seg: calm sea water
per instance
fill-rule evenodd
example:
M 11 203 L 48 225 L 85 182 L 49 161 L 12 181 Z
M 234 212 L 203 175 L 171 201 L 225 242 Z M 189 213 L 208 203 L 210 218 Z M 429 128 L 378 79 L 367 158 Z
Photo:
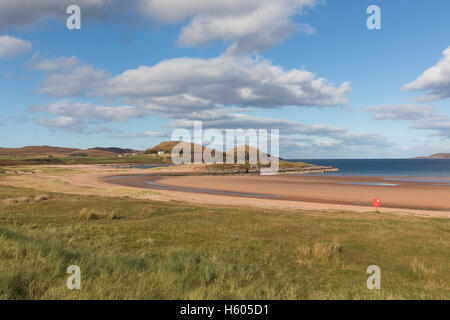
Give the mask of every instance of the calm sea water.
M 332 166 L 341 170 L 337 173 L 328 173 L 335 175 L 358 176 L 376 176 L 409 177 L 441 177 L 450 178 L 450 159 L 318 159 L 306 159 L 302 160 L 289 160 L 292 161 L 302 161 L 317 165 Z

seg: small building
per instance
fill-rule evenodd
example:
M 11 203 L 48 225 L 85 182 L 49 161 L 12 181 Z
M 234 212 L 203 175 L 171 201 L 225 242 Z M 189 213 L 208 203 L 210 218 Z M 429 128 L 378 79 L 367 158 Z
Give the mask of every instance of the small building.
M 166 152 L 163 151 L 158 151 L 158 155 L 162 155 Z

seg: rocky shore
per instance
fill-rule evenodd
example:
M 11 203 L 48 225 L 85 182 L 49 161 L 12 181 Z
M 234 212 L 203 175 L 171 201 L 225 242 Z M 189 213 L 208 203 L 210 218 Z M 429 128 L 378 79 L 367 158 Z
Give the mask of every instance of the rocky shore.
M 195 174 L 199 175 L 260 175 L 261 171 L 260 167 L 256 165 L 252 165 L 250 166 L 246 166 L 210 167 L 200 170 Z M 277 175 L 295 175 L 312 174 L 316 174 L 332 172 L 339 172 L 339 169 L 329 166 L 322 166 L 308 165 L 300 168 L 298 167 L 293 167 L 279 168 Z
M 214 164 L 210 165 L 202 164 L 181 165 L 177 166 L 173 165 L 161 164 L 161 170 L 154 174 L 160 175 L 162 174 L 171 176 L 174 175 L 202 175 L 222 176 L 233 175 L 261 175 L 261 165 L 251 165 L 247 164 L 243 165 L 235 164 Z M 285 162 L 280 165 L 276 175 L 293 175 L 316 174 L 339 172 L 339 169 L 329 166 L 320 166 L 309 164 L 305 164 L 300 166 L 292 165 L 290 162 L 288 166 Z M 130 169 L 138 167 L 140 165 L 132 164 L 106 164 L 101 167 L 120 169 Z M 149 166 L 159 167 L 159 164 L 153 164 Z

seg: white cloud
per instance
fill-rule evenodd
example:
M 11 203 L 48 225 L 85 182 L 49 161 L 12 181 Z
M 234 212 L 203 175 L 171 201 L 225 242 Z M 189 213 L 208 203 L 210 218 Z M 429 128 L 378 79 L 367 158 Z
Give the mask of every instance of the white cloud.
M 77 102 L 76 101 L 63 100 L 49 105 L 32 107 L 29 111 L 34 112 L 45 113 L 58 117 L 52 118 L 39 118 L 37 121 L 38 124 L 49 127 L 68 131 L 81 132 L 100 123 L 119 122 L 126 122 L 132 119 L 139 118 L 148 113 L 146 111 L 130 106 L 119 106 L 115 107 L 98 105 L 94 105 L 90 103 Z
M 29 41 L 25 41 L 21 39 L 8 36 L 0 36 L 0 58 L 14 58 L 30 51 L 32 47 L 31 43 Z
M 279 129 L 283 140 L 288 136 L 291 143 L 306 144 L 318 150 L 332 149 L 362 146 L 374 146 L 387 147 L 393 145 L 381 134 L 350 132 L 345 128 L 321 124 L 307 125 L 288 120 L 263 118 L 241 113 L 234 113 L 229 109 L 212 109 L 199 112 L 172 115 L 173 120 L 170 125 L 173 128 L 189 128 L 193 126 L 193 122 L 202 120 L 204 130 L 209 128 L 222 129 Z M 51 118 L 38 118 L 37 123 L 52 129 L 80 133 L 87 133 L 98 132 L 100 127 L 103 133 L 106 129 L 98 124 L 113 122 L 124 122 L 147 115 L 149 111 L 131 106 L 111 107 L 64 100 L 53 104 L 31 108 L 33 112 L 47 113 L 57 117 Z M 119 133 L 112 137 L 119 139 L 162 137 L 167 135 L 160 132 L 148 131 L 141 133 L 133 133 L 129 134 Z
M 61 117 L 51 118 L 52 119 L 44 118 L 38 118 L 36 121 L 37 124 L 53 129 L 58 129 L 63 131 L 74 132 L 78 132 L 83 131 L 84 127 L 83 123 L 71 117 L 63 116 L 59 116 Z
M 352 145 L 347 144 L 342 141 L 325 138 L 313 138 L 301 139 L 297 137 L 287 137 L 280 137 L 280 154 L 287 159 L 308 159 L 333 158 L 337 159 L 344 158 L 376 158 L 398 153 L 398 146 L 394 144 L 383 144 L 376 148 L 372 145 Z M 306 162 L 314 163 L 314 161 L 308 161 Z
M 350 83 L 344 82 L 338 88 L 308 71 L 296 69 L 286 70 L 272 64 L 267 60 L 257 60 L 247 57 L 221 56 L 217 58 L 207 59 L 184 58 L 165 60 L 153 66 L 141 66 L 136 69 L 129 70 L 107 81 L 102 88 L 97 90 L 98 96 L 117 97 L 123 97 L 125 102 L 129 104 L 137 104 L 149 110 L 173 112 L 190 112 L 225 106 L 247 106 L 263 108 L 274 108 L 286 106 L 335 106 L 347 104 L 346 93 L 351 92 Z
M 169 136 L 166 134 L 161 132 L 147 131 L 142 133 L 122 134 L 118 134 L 113 136 L 113 138 L 122 139 L 141 138 L 149 138 L 160 137 L 164 137 Z
M 434 66 L 428 69 L 421 75 L 417 79 L 410 83 L 403 86 L 403 90 L 414 91 L 424 91 L 428 94 L 421 100 L 429 101 L 442 99 L 450 97 L 450 47 L 443 51 L 443 58 Z
M 300 31 L 301 32 L 305 33 L 309 35 L 316 33 L 316 28 L 306 23 L 304 23 L 296 25 L 296 30 Z
M 42 59 L 37 56 L 33 56 L 32 67 L 37 70 L 48 72 L 69 72 L 80 65 L 81 61 L 75 56 L 69 57 L 62 57 L 51 59 Z
M 83 19 L 85 18 L 89 20 L 94 19 L 105 19 L 117 13 L 125 5 L 125 1 L 113 0 L 31 0 L 0 0 L 0 30 L 7 30 L 19 28 L 29 27 L 46 20 L 55 18 L 60 19 L 67 17 L 66 10 L 68 6 L 74 4 L 79 5 L 82 9 Z
M 68 100 L 64 100 L 45 106 L 40 106 L 30 109 L 33 111 L 46 112 L 55 115 L 61 115 L 68 116 L 80 119 L 91 119 L 89 120 L 98 119 L 104 121 L 126 122 L 130 119 L 139 117 L 145 115 L 146 112 L 131 106 L 122 106 L 114 107 L 98 105 L 94 105 L 90 103 L 76 102 L 72 102 Z
M 365 110 L 371 113 L 375 120 L 417 120 L 431 117 L 436 115 L 436 112 L 434 108 L 430 106 L 415 105 L 409 104 L 404 104 L 390 105 L 387 104 L 383 105 L 366 108 Z
M 424 121 L 415 122 L 411 127 L 411 128 L 423 130 L 429 130 L 434 131 L 434 136 L 438 136 L 444 139 L 450 139 L 450 118 L 446 116 L 438 116 L 438 117 L 422 120 Z
M 320 78 L 308 71 L 296 69 L 288 70 L 273 65 L 268 60 L 224 55 L 217 58 L 207 59 L 184 58 L 165 60 L 153 66 L 142 66 L 136 69 L 128 70 L 117 76 L 108 79 L 105 71 L 97 70 L 75 57 L 63 57 L 52 59 L 43 59 L 35 56 L 30 64 L 33 69 L 44 72 L 46 76 L 40 86 L 39 93 L 52 96 L 94 98 L 109 101 L 121 101 L 122 106 L 113 107 L 90 103 L 76 102 L 67 99 L 48 105 L 31 108 L 35 112 L 44 112 L 58 117 L 49 119 L 39 119 L 38 123 L 55 129 L 77 132 L 84 132 L 100 122 L 123 122 L 156 112 L 166 118 L 182 121 L 192 119 L 205 120 L 217 127 L 223 124 L 229 125 L 250 122 L 263 128 L 275 125 L 284 126 L 287 122 L 274 123 L 273 119 L 257 119 L 248 115 L 233 113 L 239 110 L 244 112 L 260 108 L 280 108 L 286 106 L 338 106 L 347 103 L 346 93 L 350 91 L 350 85 L 346 82 L 337 87 Z M 309 127 L 297 127 L 295 133 L 306 133 L 344 130 L 317 125 Z M 283 129 L 288 133 L 298 124 L 293 123 Z M 134 136 L 140 137 L 141 133 Z
M 297 30 L 311 34 L 314 29 L 305 23 L 300 24 L 298 28 L 292 20 L 293 16 L 302 15 L 307 7 L 312 7 L 321 2 L 317 0 L 245 0 L 229 0 L 225 1 L 217 0 L 173 0 L 169 1 L 161 0 L 141 0 L 142 11 L 151 17 L 165 23 L 179 24 L 188 21 L 187 25 L 184 26 L 179 36 L 178 43 L 183 46 L 196 46 L 208 44 L 218 40 L 232 43 L 228 52 L 238 53 L 263 50 L 278 44 L 293 31 Z
M 208 112 L 202 112 L 172 121 L 171 127 L 182 128 L 191 128 L 195 121 L 201 120 L 204 129 L 212 128 L 217 129 L 279 129 L 282 136 L 285 137 L 290 136 L 291 141 L 304 140 L 304 137 L 316 137 L 308 142 L 316 141 L 316 146 L 321 145 L 322 147 L 329 146 L 377 146 L 384 147 L 392 145 L 383 135 L 370 133 L 356 133 L 348 132 L 347 128 L 338 127 L 322 124 L 307 125 L 292 121 L 280 119 L 274 119 L 257 117 L 238 113 L 232 113 L 221 110 L 211 110 Z
M 131 0 L 127 1 L 113 0 L 33 0 L 31 5 L 29 0 L 0 0 L 0 30 L 6 30 L 29 27 L 50 19 L 57 19 L 62 20 L 67 17 L 66 9 L 69 5 L 76 4 L 82 8 L 83 21 L 98 20 L 119 20 L 125 23 L 131 23 L 148 18 L 157 23 L 183 25 L 178 38 L 178 43 L 183 46 L 202 46 L 220 40 L 231 44 L 228 53 L 244 53 L 265 50 L 278 44 L 295 30 L 309 34 L 314 33 L 314 28 L 305 22 L 297 24 L 293 21 L 293 17 L 305 14 L 306 9 L 321 4 L 324 0 L 225 0 Z
M 76 57 L 72 56 L 73 57 L 61 57 L 53 59 L 42 59 L 38 57 L 34 57 L 31 64 L 34 69 L 45 72 L 46 76 L 44 81 L 40 85 L 37 93 L 57 97 L 64 97 L 83 96 L 98 85 L 107 78 L 107 73 L 102 70 L 98 70 L 82 61 Z
M 366 108 L 366 111 L 370 112 L 375 120 L 408 120 L 412 121 L 410 128 L 414 129 L 435 131 L 434 136 L 438 136 L 446 139 L 450 139 L 450 117 L 444 115 L 438 114 L 435 108 L 431 106 L 409 105 L 383 105 L 379 106 Z

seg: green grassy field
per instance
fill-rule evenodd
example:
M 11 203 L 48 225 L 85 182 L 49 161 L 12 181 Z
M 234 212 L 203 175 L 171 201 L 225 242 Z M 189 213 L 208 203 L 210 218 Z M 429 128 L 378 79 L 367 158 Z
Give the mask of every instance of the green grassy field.
M 450 299 L 450 293 L 450 224 L 448 219 L 436 219 L 342 212 L 330 213 L 247 209 L 193 205 L 176 202 L 159 202 L 132 199 L 128 197 L 112 198 L 43 193 L 31 190 L 0 186 L 0 299 Z M 381 267 L 381 290 L 368 290 L 366 286 L 366 268 L 373 263 Z M 70 265 L 77 265 L 81 268 L 82 290 L 68 290 L 66 268 Z

